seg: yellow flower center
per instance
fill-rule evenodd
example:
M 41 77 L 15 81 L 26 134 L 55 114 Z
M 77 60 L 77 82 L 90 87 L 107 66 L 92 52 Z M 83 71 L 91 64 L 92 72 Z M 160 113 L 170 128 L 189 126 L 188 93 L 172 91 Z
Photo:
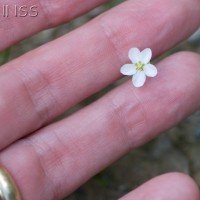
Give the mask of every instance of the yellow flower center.
M 138 71 L 143 71 L 144 70 L 144 66 L 146 66 L 141 62 L 139 62 L 135 64 L 137 72 Z

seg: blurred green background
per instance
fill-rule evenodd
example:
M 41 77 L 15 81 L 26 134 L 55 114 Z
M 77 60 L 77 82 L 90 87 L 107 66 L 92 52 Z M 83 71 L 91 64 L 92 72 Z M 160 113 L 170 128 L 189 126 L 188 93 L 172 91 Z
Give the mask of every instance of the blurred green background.
M 197 112 L 190 117 L 182 122 L 178 125 L 142 147 L 129 153 L 129 154 L 121 159 L 93 178 L 75 192 L 70 196 L 65 199 L 69 200 L 113 200 L 118 198 L 151 178 L 163 173 L 175 171 L 187 173 L 193 177 L 200 186 L 200 161 L 199 157 L 200 149 L 200 112 Z M 9 61 L 47 42 L 59 37 L 64 34 L 80 26 L 106 10 L 121 2 L 121 0 L 114 0 L 98 8 L 93 10 L 85 15 L 76 19 L 69 23 L 49 30 L 44 31 L 30 38 L 25 40 L 9 49 L 6 50 L 0 54 L 0 60 L 1 64 Z M 178 51 L 185 50 L 200 52 L 200 48 L 199 41 L 193 41 L 193 42 L 186 40 L 160 57 L 158 60 Z M 115 87 L 118 83 L 113 84 L 97 94 L 87 99 L 76 106 L 65 114 L 64 117 L 85 106 L 100 97 L 106 92 Z

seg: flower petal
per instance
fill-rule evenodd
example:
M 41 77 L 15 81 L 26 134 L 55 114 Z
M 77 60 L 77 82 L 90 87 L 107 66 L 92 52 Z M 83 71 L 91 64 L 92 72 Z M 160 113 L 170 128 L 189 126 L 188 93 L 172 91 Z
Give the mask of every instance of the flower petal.
M 144 85 L 146 78 L 145 73 L 142 71 L 137 71 L 137 72 L 134 76 L 133 74 L 132 82 L 135 87 L 140 87 Z
M 132 75 L 136 73 L 136 67 L 132 64 L 126 64 L 122 66 L 120 70 L 120 72 L 124 75 Z
M 154 77 L 156 76 L 158 72 L 157 73 L 157 69 L 154 65 L 150 64 L 148 64 L 144 66 L 144 73 L 147 75 L 145 76 Z
M 141 53 L 139 49 L 137 48 L 131 48 L 129 51 L 128 55 L 130 60 L 135 64 L 139 62 L 140 60 L 141 62 Z
M 144 49 L 141 53 L 141 62 L 144 64 L 148 64 L 150 61 L 152 57 L 152 50 L 149 48 Z

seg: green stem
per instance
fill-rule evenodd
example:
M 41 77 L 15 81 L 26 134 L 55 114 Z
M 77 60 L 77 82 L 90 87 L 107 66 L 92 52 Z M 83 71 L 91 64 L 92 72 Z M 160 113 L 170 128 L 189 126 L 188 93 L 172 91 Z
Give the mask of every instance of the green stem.
M 11 50 L 12 49 L 8 48 L 1 53 L 0 54 L 0 65 L 2 65 L 6 63 L 7 62 L 8 62 L 10 55 Z

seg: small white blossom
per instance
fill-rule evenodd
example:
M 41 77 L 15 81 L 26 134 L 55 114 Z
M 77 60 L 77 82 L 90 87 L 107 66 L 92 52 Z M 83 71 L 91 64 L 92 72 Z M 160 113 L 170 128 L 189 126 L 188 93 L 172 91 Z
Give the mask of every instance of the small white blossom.
M 146 80 L 146 76 L 151 77 L 155 77 L 157 74 L 157 69 L 154 65 L 150 64 L 150 61 L 152 57 L 152 52 L 150 48 L 147 48 L 140 52 L 141 51 L 137 48 L 131 48 L 129 51 L 128 56 L 129 58 L 132 62 L 132 64 L 126 64 L 121 67 L 120 72 L 124 75 L 133 76 L 132 78 L 132 82 L 135 87 L 139 87 L 143 86 Z

